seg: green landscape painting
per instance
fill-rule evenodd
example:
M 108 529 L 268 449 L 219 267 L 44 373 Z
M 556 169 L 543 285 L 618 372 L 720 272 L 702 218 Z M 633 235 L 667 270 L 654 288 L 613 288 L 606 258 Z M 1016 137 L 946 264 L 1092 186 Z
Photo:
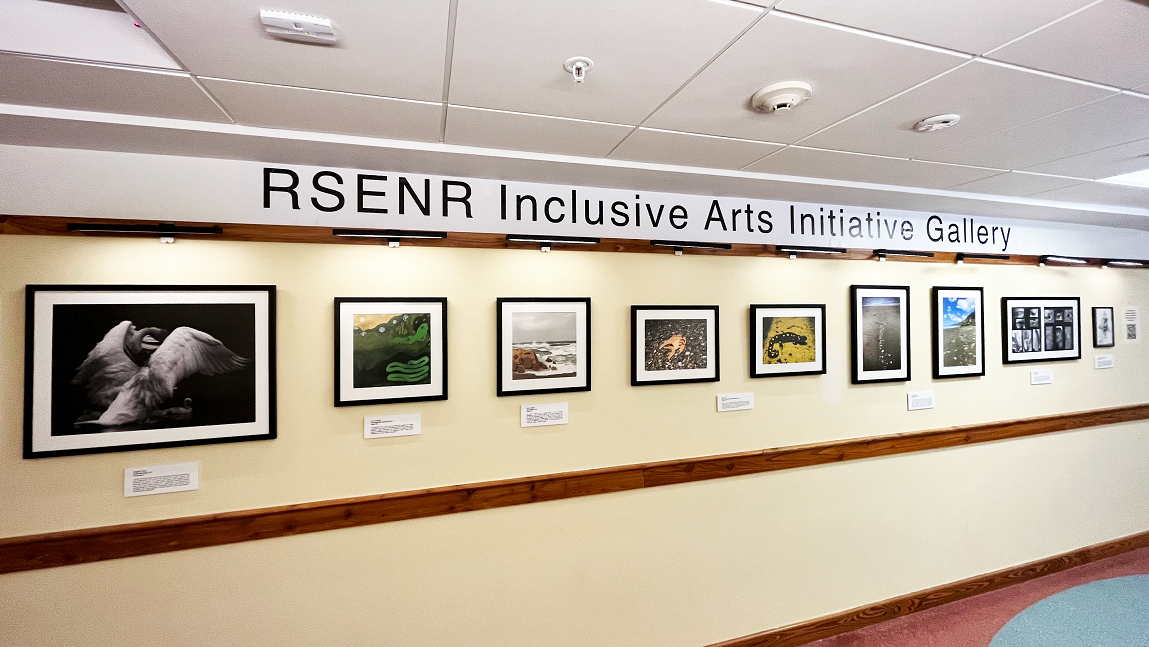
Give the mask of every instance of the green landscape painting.
M 353 355 L 354 369 L 353 382 L 355 388 L 365 388 L 410 385 L 430 384 L 431 358 L 430 313 L 401 313 L 397 314 L 354 314 Z

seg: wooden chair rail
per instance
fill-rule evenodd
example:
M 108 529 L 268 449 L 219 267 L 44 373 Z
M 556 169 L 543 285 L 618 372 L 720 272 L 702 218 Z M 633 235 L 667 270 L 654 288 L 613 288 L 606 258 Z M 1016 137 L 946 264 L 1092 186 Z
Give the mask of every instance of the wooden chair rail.
M 0 539 L 0 573 L 32 570 L 395 521 L 720 478 L 986 442 L 1075 429 L 1149 419 L 1149 403 L 1121 407 L 891 435 L 776 448 L 740 453 L 683 459 L 323 501 Z

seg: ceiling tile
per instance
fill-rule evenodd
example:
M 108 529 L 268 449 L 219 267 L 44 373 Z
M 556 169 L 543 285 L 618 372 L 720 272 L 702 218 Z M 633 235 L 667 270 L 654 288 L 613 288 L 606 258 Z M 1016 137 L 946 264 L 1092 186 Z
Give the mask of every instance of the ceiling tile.
M 744 170 L 750 171 L 809 177 L 818 177 L 831 179 L 940 189 L 1001 173 L 1001 171 L 948 165 L 796 147 L 789 147 L 749 166 Z
M 1106 0 L 992 53 L 991 58 L 1079 78 L 1126 88 L 1132 88 L 1146 83 L 1149 78 L 1149 4 L 1140 0 Z
M 1070 187 L 1035 194 L 1030 197 L 1061 201 L 1108 205 L 1115 205 L 1144 208 L 1149 207 L 1149 189 L 1109 184 L 1098 182 L 1088 182 Z
M 921 157 L 934 161 L 1015 169 L 1021 169 L 1110 146 L 1149 137 L 1149 100 L 1122 94 L 1116 94 L 1104 99 Z
M 986 52 L 1087 4 L 1092 0 L 967 0 L 958 7 L 948 2 L 912 0 L 784 0 L 776 8 L 783 10 L 885 34 L 975 54 Z
M 268 36 L 257 16 L 261 5 L 223 0 L 200 0 L 174 3 L 169 0 L 127 0 L 126 4 L 195 75 L 431 101 L 442 101 L 449 0 L 300 0 L 280 8 L 331 19 L 339 41 L 333 47 L 296 43 Z
M 780 149 L 782 145 L 745 140 L 640 128 L 620 144 L 610 156 L 610 158 L 709 168 L 739 169 Z
M 156 43 L 146 31 L 135 26 L 132 18 L 110 0 L 106 3 L 55 2 L 40 0 L 3 0 L 4 21 L 10 26 L 0 31 L 0 50 L 84 60 L 173 69 L 179 69 L 179 65 Z
M 441 104 L 308 89 L 206 78 L 201 77 L 201 81 L 239 123 L 248 125 L 421 141 L 438 141 L 442 110 Z
M 187 74 L 143 70 L 99 64 L 75 63 L 11 54 L 0 54 L 0 102 L 18 104 L 218 122 L 229 121 L 223 113 Z
M 1037 172 L 1067 175 L 1095 179 L 1106 178 L 1137 171 L 1149 169 L 1149 139 L 1140 140 L 1038 165 L 1029 169 Z
M 557 0 L 528 2 L 485 2 L 481 0 L 460 0 L 457 15 L 449 100 L 456 104 L 636 125 L 763 13 L 758 7 L 707 0 L 676 0 L 620 2 L 616 0 L 585 0 L 575 5 Z M 577 85 L 563 68 L 566 59 L 584 55 L 595 63 L 585 82 Z
M 1083 180 L 1057 177 L 1012 171 L 957 185 L 949 188 L 959 191 L 999 195 L 1024 196 L 1083 183 Z
M 806 21 L 771 14 L 759 22 L 643 125 L 665 129 L 785 143 L 791 143 L 890 96 L 964 62 L 959 57 L 863 35 Z M 751 96 L 766 85 L 789 80 L 805 81 L 813 86 L 813 96 L 807 102 L 785 114 L 760 114 L 748 108 Z
M 447 112 L 446 143 L 490 148 L 564 154 L 589 157 L 604 157 L 632 130 L 630 126 L 474 108 L 450 105 Z
M 804 140 L 802 144 L 817 147 L 902 157 L 915 158 L 1114 94 L 1106 90 L 975 60 L 953 71 Z M 946 113 L 958 113 L 962 121 L 954 127 L 928 133 L 918 133 L 911 128 L 920 119 Z

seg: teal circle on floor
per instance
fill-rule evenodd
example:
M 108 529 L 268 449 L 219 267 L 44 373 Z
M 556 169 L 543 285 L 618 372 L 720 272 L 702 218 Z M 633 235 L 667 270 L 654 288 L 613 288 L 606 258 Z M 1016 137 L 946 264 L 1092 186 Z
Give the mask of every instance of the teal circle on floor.
M 1009 621 L 994 637 L 989 647 L 1142 647 L 1149 645 L 1149 575 L 1135 575 L 1101 580 L 1071 588 L 1048 597 L 1030 606 Z

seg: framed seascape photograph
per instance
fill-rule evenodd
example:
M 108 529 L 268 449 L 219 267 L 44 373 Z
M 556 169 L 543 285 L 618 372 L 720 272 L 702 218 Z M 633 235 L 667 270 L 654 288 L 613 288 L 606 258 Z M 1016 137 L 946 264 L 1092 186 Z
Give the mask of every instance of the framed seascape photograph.
M 750 378 L 821 374 L 826 373 L 825 345 L 825 304 L 752 304 L 750 308 Z
M 272 439 L 276 437 L 275 360 L 275 286 L 186 286 L 30 285 L 26 287 L 24 458 L 32 458 L 236 441 Z
M 1115 346 L 1114 307 L 1092 307 L 1093 334 L 1093 347 L 1098 348 Z
M 934 286 L 932 290 L 931 311 L 932 328 L 933 374 L 934 379 L 976 376 L 985 376 L 984 353 L 984 313 L 982 288 L 948 287 Z
M 853 285 L 851 289 L 851 311 L 852 315 L 851 334 L 852 380 L 854 384 L 881 382 L 906 381 L 910 379 L 909 287 L 903 286 Z
M 591 306 L 589 298 L 498 298 L 497 303 L 497 395 L 502 396 L 591 390 L 591 341 L 590 336 Z
M 1002 339 L 1003 362 L 1007 364 L 1030 362 L 1081 359 L 1080 303 L 1078 298 L 1002 297 Z
M 447 399 L 447 298 L 431 297 L 338 297 L 334 299 L 335 322 L 335 406 L 379 404 Z
M 716 381 L 720 380 L 719 363 L 719 306 L 632 306 L 631 319 L 632 338 L 631 342 L 632 386 L 659 384 Z

